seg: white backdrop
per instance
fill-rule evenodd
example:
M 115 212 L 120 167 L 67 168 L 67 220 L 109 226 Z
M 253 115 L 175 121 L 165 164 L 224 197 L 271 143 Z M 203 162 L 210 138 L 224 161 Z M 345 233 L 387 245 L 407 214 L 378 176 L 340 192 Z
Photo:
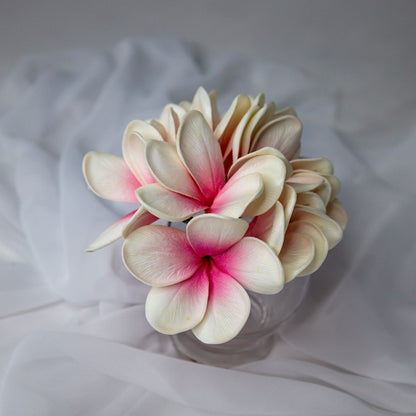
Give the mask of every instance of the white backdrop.
M 348 415 L 410 414 L 416 410 L 416 385 L 415 362 L 416 340 L 414 258 L 416 254 L 414 209 L 416 196 L 414 181 L 406 174 L 415 144 L 415 125 L 404 125 L 389 114 L 394 134 L 379 131 L 379 125 L 369 123 L 359 137 L 336 127 L 343 97 L 329 87 L 325 89 L 294 68 L 259 60 L 215 54 L 172 39 L 125 40 L 108 53 L 70 51 L 30 57 L 22 61 L 3 85 L 1 97 L 0 205 L 1 237 L 1 344 L 4 375 L 0 399 L 0 415 L 69 415 L 162 414 L 195 415 L 229 414 L 250 415 Z M 224 110 L 236 94 L 264 92 L 281 107 L 293 104 L 305 126 L 302 155 L 330 157 L 344 186 L 340 197 L 351 218 L 342 243 L 329 253 L 328 261 L 312 278 L 311 288 L 303 307 L 281 330 L 273 352 L 266 360 L 229 370 L 203 366 L 177 358 L 169 338 L 155 333 L 145 321 L 142 303 L 148 289 L 129 275 L 121 265 L 120 243 L 89 255 L 82 251 L 94 237 L 124 211 L 124 206 L 101 200 L 87 191 L 81 172 L 81 159 L 90 149 L 121 154 L 121 134 L 129 119 L 157 116 L 165 103 L 190 98 L 198 85 L 218 91 L 220 109 Z
M 119 4 L 89 0 L 65 2 L 4 0 L 0 6 L 0 77 L 0 230 L 0 415 L 194 415 L 379 415 L 416 414 L 416 276 L 414 262 L 416 251 L 414 206 L 416 198 L 413 164 L 416 145 L 416 55 L 414 51 L 416 2 L 410 1 L 369 0 L 365 1 L 249 1 L 128 0 Z M 134 280 L 122 267 L 119 244 L 89 255 L 82 251 L 95 236 L 126 210 L 124 206 L 100 200 L 87 191 L 81 172 L 81 158 L 88 149 L 121 154 L 121 134 L 130 119 L 156 117 L 165 103 L 191 98 L 198 85 L 218 90 L 220 110 L 224 110 L 237 93 L 257 94 L 262 91 L 280 106 L 293 105 L 305 125 L 302 155 L 330 157 L 343 186 L 340 197 L 350 217 L 344 240 L 330 253 L 324 266 L 315 274 L 304 307 L 282 329 L 269 359 L 228 371 L 178 360 L 169 338 L 155 333 L 145 321 L 142 303 L 148 289 Z

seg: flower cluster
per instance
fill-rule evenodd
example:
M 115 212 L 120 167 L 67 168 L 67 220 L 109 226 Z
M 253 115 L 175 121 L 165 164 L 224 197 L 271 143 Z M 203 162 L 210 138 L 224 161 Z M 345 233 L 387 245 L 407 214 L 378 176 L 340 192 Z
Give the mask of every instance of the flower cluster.
M 206 343 L 223 343 L 235 337 L 246 323 L 250 309 L 250 301 L 246 290 L 264 294 L 278 293 L 286 283 L 298 276 L 309 275 L 318 269 L 326 258 L 327 252 L 341 240 L 347 219 L 345 211 L 336 197 L 340 189 L 340 183 L 334 175 L 331 162 L 323 158 L 299 158 L 302 125 L 292 108 L 277 111 L 273 102 L 266 103 L 263 93 L 255 98 L 244 95 L 237 96 L 222 117 L 218 114 L 215 91 L 209 94 L 200 87 L 191 102 L 166 105 L 159 119 L 132 121 L 125 129 L 122 146 L 123 157 L 90 151 L 84 158 L 83 171 L 88 187 L 100 197 L 112 200 L 139 203 L 137 210 L 129 213 L 105 230 L 86 250 L 94 251 L 124 236 L 123 257 L 126 267 L 138 279 L 152 287 L 146 301 L 146 316 L 150 324 L 161 333 L 174 334 L 191 329 L 197 338 Z M 174 223 L 186 222 L 186 232 L 173 227 L 151 224 L 159 219 Z

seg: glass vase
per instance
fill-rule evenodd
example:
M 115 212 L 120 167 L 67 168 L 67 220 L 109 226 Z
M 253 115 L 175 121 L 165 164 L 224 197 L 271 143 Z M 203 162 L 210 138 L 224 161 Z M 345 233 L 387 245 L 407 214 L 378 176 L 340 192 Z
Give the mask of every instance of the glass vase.
M 298 277 L 285 285 L 282 291 L 274 295 L 265 295 L 249 292 L 249 296 L 251 300 L 251 309 L 249 317 L 241 332 L 233 339 L 227 343 L 211 345 L 200 342 L 190 330 L 173 336 L 173 342 L 175 347 L 180 354 L 194 361 L 205 364 L 228 368 L 265 358 L 271 350 L 274 344 L 276 330 L 280 324 L 294 314 L 306 295 L 309 283 L 309 277 Z

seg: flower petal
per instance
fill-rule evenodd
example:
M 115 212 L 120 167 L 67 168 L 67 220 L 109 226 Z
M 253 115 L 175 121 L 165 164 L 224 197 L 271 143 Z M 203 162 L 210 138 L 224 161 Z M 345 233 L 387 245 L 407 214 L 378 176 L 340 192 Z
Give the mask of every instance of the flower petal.
M 158 217 L 155 216 L 148 212 L 142 205 L 135 213 L 127 224 L 122 231 L 123 238 L 127 238 L 127 236 L 135 230 L 145 225 L 149 225 L 158 220 Z
M 241 154 L 241 145 L 244 132 L 247 128 L 251 119 L 253 118 L 256 113 L 260 110 L 261 106 L 257 105 L 258 104 L 253 104 L 240 121 L 235 130 L 232 137 L 232 148 L 226 150 L 224 156 L 227 156 L 228 151 L 231 150 L 232 152 L 232 159 L 234 163 L 237 160 Z
M 308 235 L 299 233 L 286 233 L 284 243 L 281 252 L 279 253 L 279 257 L 284 270 L 285 278 L 286 283 L 292 280 L 297 276 L 313 261 L 315 254 L 315 248 L 312 240 Z
M 297 117 L 297 114 L 294 108 L 290 107 L 287 107 L 277 111 L 273 116 L 272 119 L 275 119 L 280 118 L 285 115 L 291 115 Z
M 202 321 L 207 307 L 209 288 L 209 279 L 205 267 L 201 267 L 193 276 L 186 280 L 170 286 L 164 287 L 153 287 L 150 291 L 147 297 L 145 307 L 146 317 L 151 326 L 161 333 L 168 334 L 174 334 L 186 331 L 194 327 Z
M 178 105 L 174 104 L 168 104 L 164 108 L 160 117 L 160 122 L 165 128 L 166 134 L 165 141 L 166 141 L 172 144 L 176 144 L 176 137 L 178 129 L 180 124 L 180 120 L 186 113 L 184 109 Z
M 209 95 L 211 103 L 212 113 L 212 125 L 213 131 L 219 123 L 220 117 L 217 104 L 217 95 L 215 90 L 211 91 L 210 91 Z
M 205 315 L 201 322 L 192 330 L 195 336 L 201 341 L 207 344 L 219 344 L 227 342 L 236 336 L 242 329 L 248 318 L 251 304 L 247 293 L 239 283 L 229 276 L 213 266 L 210 271 L 210 283 L 208 303 Z
M 252 105 L 258 105 L 259 107 L 263 107 L 265 103 L 265 95 L 264 93 L 260 93 L 253 99 L 252 100 Z
M 283 154 L 278 150 L 270 147 L 266 147 L 255 151 L 243 156 L 233 163 L 228 172 L 228 176 L 229 178 L 234 175 L 235 172 L 246 162 L 250 159 L 258 156 L 269 155 L 275 156 L 281 159 L 285 163 L 286 171 L 286 179 L 291 176 L 293 171 L 292 166 Z
M 145 141 L 150 140 L 154 140 L 163 141 L 163 137 L 160 133 L 158 129 L 155 128 L 152 124 L 145 121 L 139 120 L 133 120 L 126 127 L 124 135 L 129 133 L 134 132 L 141 136 Z
M 296 116 L 286 115 L 271 121 L 260 129 L 253 141 L 251 151 L 257 150 L 263 147 L 272 147 L 282 152 L 288 160 L 291 160 L 299 150 L 302 131 L 303 129 L 302 124 Z
M 324 158 L 306 158 L 302 159 L 295 159 L 290 162 L 294 169 L 310 170 L 317 173 L 329 175 L 333 174 L 334 170 L 332 163 L 328 159 Z
M 322 175 L 323 180 L 322 184 L 317 187 L 313 190 L 313 192 L 320 196 L 323 201 L 324 205 L 327 206 L 331 199 L 331 195 L 333 194 L 331 185 L 327 178 L 323 176 Z
M 283 188 L 282 192 L 279 198 L 280 203 L 281 202 L 284 209 L 286 229 L 288 225 L 294 208 L 296 203 L 297 197 L 297 195 L 294 189 L 290 186 L 286 184 L 283 187 Z
M 211 130 L 201 113 L 197 111 L 191 111 L 185 117 L 178 134 L 178 139 L 177 148 L 179 156 L 198 186 L 201 192 L 205 197 L 207 201 L 212 202 L 215 196 L 225 183 L 225 177 L 221 151 L 220 147 Z
M 283 187 L 286 174 L 285 163 L 279 158 L 273 155 L 260 155 L 249 159 L 244 163 L 240 167 L 233 175 L 230 179 L 233 181 L 243 176 L 253 173 L 258 173 L 262 175 L 264 187 L 263 193 L 249 205 L 243 215 L 248 217 L 260 215 L 272 207 L 279 197 Z
M 207 208 L 208 207 L 195 200 L 168 190 L 159 184 L 152 184 L 139 188 L 137 191 L 137 198 L 148 211 L 159 218 L 163 219 L 167 221 L 180 222 L 185 220 L 191 217 L 195 214 Z
M 240 156 L 248 154 L 253 140 L 256 134 L 262 126 L 268 122 L 271 118 L 275 110 L 275 105 L 272 101 L 259 109 L 252 117 L 246 127 L 243 134 L 241 139 L 240 150 Z
M 183 281 L 189 278 L 198 270 L 201 265 L 200 259 L 194 252 L 186 239 L 186 235 L 183 231 L 170 227 L 158 225 L 150 225 L 139 228 L 127 236 L 122 249 L 123 260 L 128 270 L 138 279 L 147 284 L 157 287 L 169 286 Z
M 250 204 L 253 201 L 263 193 L 264 188 L 262 176 L 258 173 L 254 173 L 238 178 L 232 178 L 217 195 L 208 211 L 230 217 L 239 218 Z
M 212 102 L 211 97 L 203 87 L 199 87 L 195 94 L 193 98 L 192 104 L 191 106 L 192 110 L 197 110 L 203 115 L 209 126 L 213 129 L 215 128 L 215 124 L 219 120 L 214 120 L 214 115 L 218 116 L 218 112 L 216 106 L 216 95 L 213 96 L 213 100 Z
M 233 133 L 241 119 L 250 107 L 251 103 L 249 97 L 245 95 L 238 95 L 233 101 L 230 107 L 223 116 L 215 129 L 214 136 L 219 142 L 223 151 L 226 149 Z
M 284 209 L 281 203 L 278 200 L 273 207 L 265 213 L 256 217 L 251 221 L 247 235 L 250 236 L 255 237 L 265 242 L 274 249 L 274 250 L 278 255 L 283 244 L 286 226 Z
M 347 214 L 343 207 L 338 199 L 335 199 L 329 203 L 327 207 L 327 215 L 337 222 L 341 227 L 344 231 L 347 223 Z
M 194 218 L 187 224 L 186 232 L 188 240 L 195 252 L 201 257 L 208 255 L 212 256 L 220 253 L 226 250 L 239 241 L 244 235 L 248 227 L 248 223 L 242 219 L 230 218 L 214 214 L 205 214 Z
M 253 237 L 245 237 L 223 253 L 214 256 L 214 261 L 218 268 L 235 279 L 245 288 L 254 292 L 265 294 L 274 294 L 279 292 L 283 287 L 285 279 L 283 269 L 278 257 L 271 247 L 266 244 L 265 242 Z
M 297 193 L 296 206 L 302 206 L 314 209 L 320 211 L 324 213 L 326 212 L 326 208 L 323 201 L 319 195 L 313 192 L 302 192 L 298 194 Z
M 134 191 L 141 186 L 141 185 L 133 174 L 124 160 L 120 157 L 111 154 L 95 152 L 90 152 L 85 155 L 83 162 L 83 173 L 86 181 L 89 187 L 94 193 L 102 198 L 116 201 L 127 202 L 138 202 Z
M 168 135 L 166 129 L 163 124 L 158 121 L 159 120 L 152 119 L 147 122 L 158 131 L 163 140 L 164 141 L 168 141 Z
M 85 251 L 92 252 L 102 248 L 114 242 L 122 237 L 122 232 L 124 228 L 135 214 L 137 210 L 134 210 L 128 214 L 118 220 L 109 227 L 102 233 L 98 237 L 94 242 L 87 247 Z
M 338 223 L 331 218 L 320 211 L 316 211 L 312 209 L 304 207 L 296 207 L 293 212 L 292 217 L 293 221 L 302 220 L 313 223 L 315 225 L 320 229 L 328 240 L 329 248 L 330 249 L 334 247 L 341 241 L 343 233 L 342 229 Z
M 340 191 L 341 187 L 341 184 L 339 180 L 336 176 L 332 175 L 323 175 L 328 181 L 330 183 L 331 187 L 331 193 L 329 199 L 329 201 L 333 201 Z
M 143 137 L 134 131 L 128 131 L 127 128 L 123 138 L 122 149 L 124 158 L 130 169 L 142 185 L 150 184 L 156 182 L 150 170 L 149 169 L 145 159 L 145 146 L 146 142 Z
M 310 237 L 314 244 L 314 256 L 313 260 L 309 264 L 302 272 L 297 275 L 301 276 L 305 276 L 310 274 L 314 272 L 321 266 L 325 259 L 327 255 L 328 251 L 328 244 L 327 240 L 325 236 L 319 228 L 313 224 L 309 222 L 303 221 L 295 221 L 289 225 L 287 233 L 298 233 L 306 235 Z
M 293 187 L 297 193 L 306 192 L 314 189 L 320 186 L 324 182 L 324 178 L 320 175 L 311 171 L 305 170 L 294 170 L 293 173 L 286 181 L 287 184 Z
M 157 180 L 161 184 L 167 189 L 198 200 L 202 199 L 199 189 L 191 176 L 179 158 L 175 147 L 169 143 L 151 140 L 146 143 L 145 156 L 148 165 L 152 174 Z
M 176 134 L 177 129 L 175 126 L 175 117 L 179 122 L 179 119 L 185 115 L 186 111 L 180 105 L 169 103 L 164 108 L 161 114 L 159 119 L 160 123 L 164 126 L 168 134 L 171 133 Z M 170 138 L 174 140 L 174 137 Z

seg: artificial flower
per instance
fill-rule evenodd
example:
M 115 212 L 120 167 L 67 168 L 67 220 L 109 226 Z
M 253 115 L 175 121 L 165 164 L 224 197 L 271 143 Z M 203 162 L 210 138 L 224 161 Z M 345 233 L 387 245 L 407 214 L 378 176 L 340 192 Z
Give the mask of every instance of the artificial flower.
M 238 334 L 247 320 L 250 310 L 250 302 L 246 289 L 257 293 L 270 294 L 278 293 L 284 286 L 284 271 L 277 255 L 269 246 L 259 239 L 245 236 L 249 224 L 241 219 L 230 218 L 214 214 L 204 214 L 194 218 L 187 224 L 186 232 L 170 227 L 155 225 L 144 226 L 129 234 L 123 245 L 123 258 L 126 266 L 135 277 L 143 282 L 152 286 L 147 298 L 145 307 L 147 320 L 158 331 L 167 334 L 174 334 L 191 329 L 197 338 L 204 343 L 215 344 L 227 342 Z
M 140 170 L 147 173 L 147 166 L 142 164 L 136 164 L 128 163 L 129 159 L 128 154 L 123 158 L 111 154 L 96 152 L 93 151 L 86 154 L 83 161 L 83 174 L 90 190 L 100 197 L 109 200 L 125 202 L 138 202 L 134 192 L 143 184 L 155 182 L 151 175 L 140 174 Z M 136 227 L 153 223 L 158 218 L 146 211 L 142 206 L 127 214 L 118 220 L 105 230 L 98 237 L 85 251 L 94 251 L 107 245 L 110 244 L 120 238 L 125 228 L 133 222 Z
M 199 111 L 193 110 L 186 114 L 181 123 L 177 136 L 175 146 L 169 143 L 151 139 L 146 142 L 145 151 L 145 159 L 150 171 L 157 182 L 140 187 L 136 192 L 137 198 L 150 213 L 165 220 L 176 222 L 187 220 L 200 211 L 210 212 L 237 218 L 241 216 L 253 216 L 262 214 L 270 208 L 278 198 L 287 175 L 287 162 L 281 154 L 272 150 L 254 153 L 243 159 L 236 161 L 227 174 L 224 169 L 221 148 L 204 116 Z

